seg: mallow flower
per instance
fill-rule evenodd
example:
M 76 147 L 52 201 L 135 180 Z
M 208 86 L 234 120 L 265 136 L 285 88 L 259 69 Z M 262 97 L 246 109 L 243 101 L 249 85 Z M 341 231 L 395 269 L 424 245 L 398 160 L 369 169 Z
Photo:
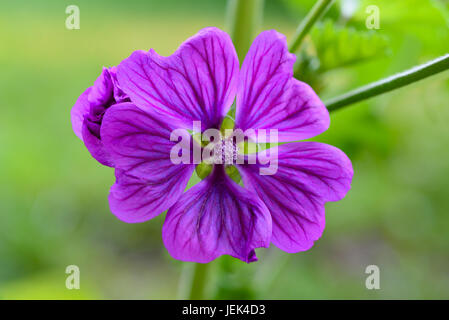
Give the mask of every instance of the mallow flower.
M 107 157 L 106 163 L 115 167 L 116 181 L 110 190 L 109 201 L 111 211 L 121 220 L 130 223 L 147 221 L 168 209 L 162 232 L 163 241 L 172 257 L 180 260 L 207 263 L 222 255 L 227 254 L 247 262 L 257 261 L 255 248 L 267 247 L 272 243 L 282 250 L 292 253 L 308 250 L 322 234 L 325 224 L 325 202 L 341 200 L 350 188 L 353 172 L 351 162 L 343 152 L 332 146 L 316 142 L 291 142 L 311 138 L 328 129 L 330 121 L 326 108 L 311 87 L 293 77 L 293 65 L 296 57 L 288 51 L 285 37 L 273 30 L 262 32 L 254 41 L 240 69 L 236 52 L 229 35 L 216 28 L 205 28 L 182 44 L 175 53 L 167 57 L 160 56 L 154 51 L 136 51 L 118 65 L 116 73 L 109 71 L 109 78 L 103 73 L 92 88 L 81 96 L 72 111 L 72 121 L 74 129 L 97 160 L 103 163 L 88 144 L 92 134 L 101 153 Z M 212 158 L 213 168 L 210 174 L 189 190 L 184 191 L 196 165 L 193 161 L 174 163 L 171 156 L 172 149 L 193 159 L 190 150 L 192 146 L 201 148 L 189 132 L 195 122 L 201 122 L 200 131 L 204 133 L 211 129 L 219 129 L 234 100 L 236 105 L 234 130 L 253 130 L 254 137 L 264 129 L 275 129 L 280 143 L 276 152 L 251 155 L 240 154 L 237 146 L 221 144 L 223 153 L 231 156 L 231 163 Z M 238 169 L 243 185 L 238 184 L 227 175 L 226 168 L 231 165 Z M 278 169 L 273 174 L 263 175 L 260 170 L 270 161 L 275 162 Z M 182 141 L 170 139 L 174 129 L 186 129 Z M 121 91 L 122 100 L 114 94 Z M 102 98 L 100 103 L 90 96 Z M 88 129 L 93 121 L 95 130 Z M 237 162 L 242 158 L 253 161 Z M 93 91 L 102 93 L 94 96 Z

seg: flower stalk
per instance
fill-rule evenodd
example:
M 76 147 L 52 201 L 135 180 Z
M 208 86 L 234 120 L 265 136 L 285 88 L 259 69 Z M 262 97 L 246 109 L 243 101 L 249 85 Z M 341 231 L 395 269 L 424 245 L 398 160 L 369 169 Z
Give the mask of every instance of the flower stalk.
M 182 288 L 181 299 L 186 298 L 190 300 L 198 300 L 205 299 L 206 296 L 205 293 L 207 285 L 208 274 L 208 270 L 209 264 L 194 263 L 193 265 L 186 265 L 185 268 L 184 275 L 187 275 L 187 279 L 183 279 L 188 282 L 184 284 L 184 288 Z M 188 290 L 183 290 L 185 288 Z
M 262 22 L 263 8 L 263 0 L 230 0 L 228 3 L 226 19 L 227 28 L 232 39 L 241 64 L 242 63 L 256 33 L 260 28 Z
M 405 86 L 447 70 L 449 69 L 449 53 L 440 57 L 423 64 L 389 77 L 370 84 L 366 85 L 342 95 L 331 99 L 324 103 L 330 112 L 337 110 L 360 101 L 368 99 Z
M 294 35 L 288 50 L 293 53 L 297 51 L 300 47 L 305 37 L 317 21 L 327 10 L 330 6 L 334 0 L 318 0 L 307 15 L 301 22 L 298 27 Z

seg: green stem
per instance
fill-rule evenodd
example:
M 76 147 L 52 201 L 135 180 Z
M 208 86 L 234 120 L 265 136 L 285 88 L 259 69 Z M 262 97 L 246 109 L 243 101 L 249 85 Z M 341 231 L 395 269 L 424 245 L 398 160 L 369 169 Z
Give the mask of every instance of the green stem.
M 205 294 L 207 285 L 209 264 L 191 263 L 186 263 L 182 272 L 180 282 L 179 292 L 178 299 L 200 300 L 206 298 Z
M 227 20 L 227 26 L 236 49 L 240 62 L 242 62 L 247 52 L 256 33 L 260 28 L 262 20 L 263 8 L 263 0 L 229 0 L 228 4 L 226 20 Z
M 189 299 L 194 300 L 204 299 L 205 297 L 205 288 L 206 288 L 209 264 L 205 264 L 195 263 L 194 268 L 193 275 L 192 279 L 193 279 L 191 288 L 189 294 Z
M 294 35 L 289 48 L 289 51 L 293 53 L 297 51 L 300 47 L 301 43 L 312 27 L 316 22 L 324 13 L 330 6 L 334 0 L 318 0 L 315 4 L 311 10 L 307 15 L 302 21 L 298 27 Z
M 400 88 L 428 77 L 439 73 L 449 69 L 449 54 L 445 55 L 421 65 L 415 67 L 403 72 L 367 85 L 354 90 L 342 95 L 326 101 L 325 104 L 329 111 L 334 111 L 354 103 Z

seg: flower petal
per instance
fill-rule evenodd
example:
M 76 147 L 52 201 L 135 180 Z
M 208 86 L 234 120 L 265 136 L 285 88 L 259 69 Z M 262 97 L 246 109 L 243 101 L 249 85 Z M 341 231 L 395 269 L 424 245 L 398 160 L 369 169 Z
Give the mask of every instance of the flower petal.
M 260 175 L 261 162 L 239 166 L 245 187 L 254 190 L 270 211 L 273 223 L 272 242 L 281 249 L 291 253 L 308 250 L 316 240 L 321 237 L 325 225 L 324 204 L 329 201 L 337 201 L 343 198 L 350 188 L 353 172 L 351 163 L 347 156 L 339 149 L 329 145 L 315 142 L 300 142 L 281 145 L 278 150 L 278 160 L 273 156 L 263 159 L 263 163 L 271 158 L 272 164 L 278 165 L 277 172 L 272 175 Z
M 293 65 L 296 59 L 295 55 L 289 53 L 285 37 L 273 30 L 263 32 L 256 38 L 243 62 L 237 94 L 236 127 L 243 130 L 254 129 L 256 133 L 261 129 L 278 129 L 278 141 L 283 142 L 312 138 L 328 129 L 330 120 L 327 109 L 310 86 L 293 78 Z M 266 142 L 266 141 L 259 136 L 259 142 Z
M 105 148 L 103 143 L 101 139 L 97 136 L 95 132 L 100 132 L 101 125 L 96 123 L 91 122 L 86 118 L 82 127 L 82 139 L 86 147 L 92 156 L 94 158 L 100 163 L 106 166 L 114 167 L 114 164 L 110 154 Z
M 254 249 L 260 247 L 268 247 L 271 235 L 271 219 L 267 208 L 254 194 L 233 182 L 225 173 L 222 166 L 215 166 L 210 176 L 185 193 L 173 207 L 169 209 L 163 228 L 162 234 L 165 245 L 173 258 L 185 261 L 192 261 L 202 263 L 207 263 L 224 254 L 228 254 L 248 263 L 257 260 Z
M 183 192 L 193 171 L 192 167 L 188 166 L 183 170 L 179 170 L 165 180 L 148 180 L 144 178 L 140 178 L 127 174 L 125 170 L 116 169 L 116 182 L 111 188 L 109 196 L 109 203 L 111 211 L 119 219 L 128 223 L 137 223 L 146 221 L 155 217 L 170 208 L 178 199 Z
M 111 188 L 111 192 L 109 197 L 111 209 L 121 220 L 128 222 L 140 222 L 150 219 L 169 208 L 182 194 L 194 169 L 194 164 L 174 164 L 170 158 L 171 149 L 179 142 L 170 140 L 171 131 L 165 123 L 155 119 L 146 112 L 140 109 L 131 103 L 122 103 L 114 106 L 105 113 L 101 130 L 101 136 L 104 146 L 115 162 L 117 180 L 115 185 Z M 186 147 L 192 143 L 190 137 L 186 131 Z M 181 152 L 187 152 L 184 148 Z
M 216 28 L 205 28 L 182 44 L 174 54 L 168 57 L 159 56 L 153 49 L 148 52 L 136 51 L 119 65 L 117 75 L 120 86 L 136 105 L 145 110 L 156 113 L 167 119 L 175 126 L 181 128 L 192 129 L 192 121 L 202 121 L 202 129 L 219 127 L 224 116 L 233 102 L 237 86 L 239 68 L 238 59 L 231 40 L 228 34 Z
M 75 133 L 85 144 L 88 150 L 94 158 L 102 164 L 113 168 L 114 164 L 108 153 L 104 148 L 101 139 L 100 134 L 103 116 L 106 110 L 118 102 L 122 102 L 129 101 L 129 99 L 118 86 L 115 73 L 116 75 L 115 67 L 107 68 L 103 68 L 101 74 L 95 81 L 93 86 L 88 88 L 78 99 L 71 111 L 72 126 Z
M 89 113 L 90 105 L 88 99 L 92 87 L 87 88 L 79 97 L 74 105 L 71 110 L 71 117 L 72 127 L 74 132 L 79 139 L 83 140 L 82 134 L 82 130 L 84 119 L 85 114 Z
M 117 67 L 114 66 L 109 68 L 109 71 L 111 79 L 113 86 L 113 95 L 114 99 L 117 103 L 124 102 L 129 102 L 130 100 L 128 96 L 124 93 L 119 84 L 117 78 Z
M 110 102 L 113 98 L 114 86 L 110 70 L 107 68 L 103 67 L 102 72 L 98 78 L 95 81 L 90 94 L 89 95 L 88 99 L 92 107 L 93 106 L 103 106 L 101 107 L 106 108 L 112 103 Z

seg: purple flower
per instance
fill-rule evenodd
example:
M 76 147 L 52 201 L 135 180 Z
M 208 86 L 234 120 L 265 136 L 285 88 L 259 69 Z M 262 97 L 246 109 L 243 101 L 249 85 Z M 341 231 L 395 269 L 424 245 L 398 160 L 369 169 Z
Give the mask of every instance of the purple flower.
M 211 174 L 185 193 L 185 188 L 195 168 L 195 164 L 173 164 L 169 153 L 178 142 L 169 140 L 174 128 L 191 129 L 193 121 L 201 121 L 201 131 L 219 127 L 236 97 L 235 129 L 254 129 L 256 136 L 261 129 L 277 129 L 279 142 L 289 142 L 311 138 L 327 130 L 330 121 L 327 110 L 319 98 L 308 85 L 293 78 L 294 55 L 288 52 L 285 37 L 274 31 L 265 31 L 256 38 L 239 71 L 239 62 L 230 37 L 224 32 L 215 28 L 206 28 L 188 40 L 170 57 L 162 57 L 153 50 L 135 52 L 117 67 L 118 84 L 130 101 L 116 104 L 108 109 L 104 103 L 102 122 L 97 123 L 92 110 L 84 116 L 83 128 L 93 122 L 99 124 L 100 134 L 93 134 L 101 144 L 102 154 L 107 154 L 116 169 L 116 183 L 112 186 L 109 198 L 111 210 L 118 218 L 126 222 L 144 222 L 168 209 L 162 233 L 164 243 L 172 257 L 182 260 L 206 263 L 226 253 L 246 262 L 256 261 L 255 248 L 268 246 L 272 243 L 281 249 L 290 253 L 308 250 L 321 235 L 325 225 L 324 202 L 341 200 L 350 188 L 353 172 L 351 162 L 344 153 L 335 147 L 315 142 L 295 142 L 279 145 L 277 154 L 261 155 L 255 163 L 233 163 L 239 170 L 244 186 L 237 184 L 225 172 L 226 164 L 215 163 Z M 272 175 L 261 175 L 260 170 L 266 162 L 260 159 L 275 161 L 279 169 Z M 187 152 L 196 143 L 186 131 L 182 153 Z M 77 103 L 84 106 L 87 99 L 82 96 Z M 74 128 L 79 126 L 75 120 Z
M 116 72 L 116 66 L 109 68 L 103 68 L 102 72 L 95 82 L 93 86 L 88 88 L 78 99 L 71 111 L 72 126 L 75 133 L 85 144 L 87 148 L 93 157 L 102 164 L 108 166 L 113 166 L 113 161 L 108 153 L 105 149 L 101 140 L 100 130 L 105 112 L 109 108 L 116 103 L 129 101 L 128 97 L 120 88 L 117 81 Z

